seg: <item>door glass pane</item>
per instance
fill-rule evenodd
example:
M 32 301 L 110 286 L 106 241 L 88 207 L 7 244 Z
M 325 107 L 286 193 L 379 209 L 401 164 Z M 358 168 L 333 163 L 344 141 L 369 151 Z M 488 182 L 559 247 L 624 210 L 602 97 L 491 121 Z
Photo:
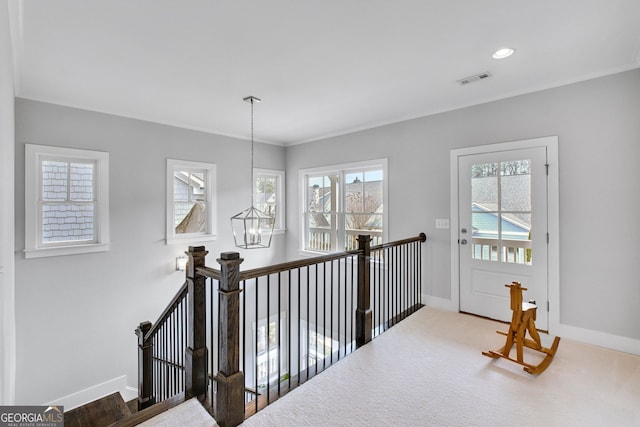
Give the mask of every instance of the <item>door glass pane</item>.
M 501 175 L 500 179 L 501 197 L 501 210 L 505 211 L 520 212 L 527 212 L 531 211 L 531 176 L 529 168 L 530 160 L 520 160 L 519 161 L 501 162 Z
M 499 240 L 497 230 L 497 214 L 493 212 L 485 212 L 476 206 L 472 215 L 472 245 L 473 251 L 472 255 L 474 259 L 493 261 L 498 261 Z
M 472 183 L 471 189 L 472 199 L 472 204 L 482 206 L 487 209 L 497 211 L 498 201 L 498 163 L 482 163 L 472 165 L 471 177 Z
M 472 218 L 472 258 L 480 260 L 531 265 L 532 261 L 531 240 L 532 207 L 531 196 L 531 181 L 530 160 L 524 159 L 504 162 L 472 164 L 471 168 Z

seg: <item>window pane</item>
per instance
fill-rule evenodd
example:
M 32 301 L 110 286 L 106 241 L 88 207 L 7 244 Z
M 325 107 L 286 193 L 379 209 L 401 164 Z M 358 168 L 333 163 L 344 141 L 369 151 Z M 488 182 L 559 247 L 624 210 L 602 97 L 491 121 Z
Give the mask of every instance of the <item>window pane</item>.
M 331 214 L 317 213 L 312 212 L 307 214 L 309 227 L 308 228 L 307 249 L 311 250 L 326 251 L 334 250 L 336 232 L 334 216 Z
M 50 161 L 44 160 L 46 161 L 42 161 L 42 201 L 63 201 L 67 200 L 68 180 L 68 162 Z
M 494 211 L 497 210 L 498 202 L 498 178 L 497 173 L 498 167 L 498 163 L 483 163 L 481 164 L 475 164 L 471 166 L 472 170 L 472 185 L 471 189 L 472 193 L 472 204 L 483 206 L 485 209 Z
M 345 214 L 345 250 L 357 249 L 358 245 L 357 238 L 359 234 L 368 234 L 372 238 L 371 245 L 375 245 L 382 244 L 383 218 L 382 214 Z
M 531 175 L 529 171 L 529 160 L 518 160 L 520 161 L 504 162 L 501 165 L 501 211 L 526 212 L 531 211 Z
M 203 201 L 205 198 L 205 176 L 206 176 L 204 172 L 195 172 L 190 175 L 190 185 L 192 197 L 191 200 L 199 201 Z
M 483 212 L 476 208 L 472 214 L 472 243 L 473 258 L 477 259 L 494 261 L 498 261 L 498 250 L 499 246 L 498 235 L 498 213 Z
M 174 216 L 175 234 L 200 233 L 206 233 L 207 229 L 206 196 L 205 188 L 206 176 L 206 171 L 175 171 L 173 180 L 174 184 Z
M 531 227 L 531 214 L 521 214 L 523 213 L 513 214 L 502 214 L 503 219 L 502 224 L 501 235 L 503 247 L 501 261 L 511 263 L 531 265 L 532 261 L 531 244 L 531 237 L 530 233 Z
M 94 199 L 94 165 L 91 163 L 71 163 L 70 167 L 71 171 L 70 180 L 70 194 L 69 196 L 70 200 L 85 201 L 89 201 Z
M 337 182 L 339 178 L 336 176 L 326 176 L 315 177 L 309 177 L 308 199 L 308 210 L 311 212 L 335 212 L 338 208 L 338 200 L 337 196 L 338 188 Z
M 346 177 L 347 179 L 345 184 L 346 196 L 345 203 L 346 201 L 345 210 L 347 212 L 365 212 L 364 182 L 358 177 L 363 174 L 351 174 Z M 356 179 L 350 179 L 349 176 L 356 176 Z
M 194 203 L 175 203 L 175 215 L 177 224 L 175 228 L 175 234 L 196 233 L 205 233 L 207 229 L 206 203 L 202 201 L 198 201 Z M 177 220 L 181 218 L 179 222 Z
M 255 207 L 273 217 L 275 222 L 276 215 L 277 192 L 277 177 L 269 176 L 259 176 L 256 180 L 256 188 Z
M 174 171 L 174 201 L 189 201 L 189 193 L 188 176 L 188 172 L 180 171 Z
M 66 241 L 94 241 L 94 203 L 45 203 L 42 207 L 42 243 L 50 243 Z
M 383 197 L 383 170 L 373 170 L 364 173 L 365 182 L 364 184 L 365 198 L 374 202 L 374 206 L 368 206 L 365 203 L 365 212 L 369 212 L 378 211 L 378 213 L 382 213 Z

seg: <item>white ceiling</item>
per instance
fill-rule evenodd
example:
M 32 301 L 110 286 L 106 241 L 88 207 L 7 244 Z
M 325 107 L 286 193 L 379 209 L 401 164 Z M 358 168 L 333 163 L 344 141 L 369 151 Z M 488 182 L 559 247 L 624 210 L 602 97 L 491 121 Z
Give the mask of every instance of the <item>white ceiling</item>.
M 15 59 L 17 96 L 248 139 L 250 106 L 241 99 L 251 94 L 264 100 L 255 106 L 255 139 L 287 146 L 548 88 L 640 67 L 640 0 L 142 0 L 9 0 Z M 456 80 L 488 70 L 493 77 L 462 87 Z M 492 51 L 504 46 L 516 48 L 516 54 L 505 60 L 492 60 Z

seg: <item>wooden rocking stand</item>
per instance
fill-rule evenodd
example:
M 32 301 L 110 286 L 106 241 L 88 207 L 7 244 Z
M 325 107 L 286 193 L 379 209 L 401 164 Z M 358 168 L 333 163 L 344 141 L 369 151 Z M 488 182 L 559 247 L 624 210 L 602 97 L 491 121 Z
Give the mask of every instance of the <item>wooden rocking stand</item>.
M 513 312 L 511 324 L 508 333 L 497 331 L 498 334 L 507 336 L 506 343 L 500 350 L 494 351 L 482 352 L 483 355 L 493 358 L 504 358 L 524 366 L 524 370 L 533 375 L 537 375 L 543 372 L 550 364 L 557 350 L 561 338 L 555 337 L 551 348 L 546 348 L 541 345 L 540 337 L 535 326 L 536 314 L 537 306 L 533 303 L 522 303 L 522 291 L 528 289 L 522 287 L 520 282 L 513 282 L 504 286 L 510 288 L 511 308 Z M 523 351 L 524 347 L 530 348 L 545 354 L 544 359 L 537 365 L 532 365 L 524 362 L 523 357 Z M 509 357 L 510 352 L 515 342 L 516 346 L 516 359 Z M 527 330 L 532 339 L 526 338 Z

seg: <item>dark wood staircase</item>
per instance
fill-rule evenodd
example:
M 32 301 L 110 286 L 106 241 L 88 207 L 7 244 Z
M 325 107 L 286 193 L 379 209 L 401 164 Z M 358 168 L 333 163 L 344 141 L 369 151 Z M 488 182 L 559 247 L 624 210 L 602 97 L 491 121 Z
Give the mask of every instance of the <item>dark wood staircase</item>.
M 119 392 L 116 392 L 107 396 L 66 412 L 64 416 L 65 427 L 105 427 L 124 419 L 137 411 L 137 400 L 135 399 L 126 404 Z

